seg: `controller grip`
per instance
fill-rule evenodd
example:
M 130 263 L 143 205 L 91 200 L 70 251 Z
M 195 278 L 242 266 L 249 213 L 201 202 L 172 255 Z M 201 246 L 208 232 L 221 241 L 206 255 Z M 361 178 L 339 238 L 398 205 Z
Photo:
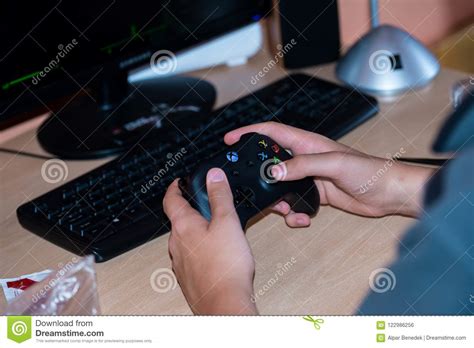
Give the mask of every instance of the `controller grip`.
M 189 202 L 191 206 L 199 212 L 206 220 L 211 221 L 211 212 L 208 198 L 206 190 L 201 190 L 197 191 L 195 187 L 191 184 L 189 178 L 182 178 L 178 181 L 178 185 L 181 191 L 184 198 Z M 241 226 L 244 229 L 248 221 L 254 215 L 259 212 L 256 210 L 252 212 L 244 211 L 238 211 L 238 215 Z
M 292 210 L 298 213 L 304 213 L 310 215 L 314 215 L 319 207 L 320 203 L 320 199 L 319 192 L 317 188 L 312 179 L 308 178 L 302 179 L 305 183 L 306 189 L 301 192 L 290 192 L 286 194 L 281 199 L 285 201 L 291 206 Z
M 275 204 L 282 200 L 286 201 L 294 212 L 307 214 L 311 216 L 317 213 L 320 202 L 320 197 L 317 188 L 312 179 L 306 178 L 300 181 L 305 184 L 303 190 L 286 193 L 282 198 L 273 203 Z M 178 185 L 184 197 L 191 205 L 195 209 L 206 219 L 210 221 L 211 217 L 211 213 L 207 196 L 203 191 L 200 196 L 197 192 L 193 192 L 193 186 L 190 185 L 189 178 L 183 178 L 178 181 Z M 256 208 L 255 210 L 241 211 L 243 210 L 238 211 L 239 220 L 243 229 L 244 229 L 250 219 L 259 212 Z

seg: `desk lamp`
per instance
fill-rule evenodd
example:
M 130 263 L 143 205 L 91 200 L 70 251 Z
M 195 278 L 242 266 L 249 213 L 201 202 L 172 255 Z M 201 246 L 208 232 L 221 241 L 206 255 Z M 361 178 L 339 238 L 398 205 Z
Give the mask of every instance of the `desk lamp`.
M 371 30 L 356 42 L 339 61 L 336 68 L 336 74 L 341 81 L 365 92 L 383 96 L 388 96 L 400 93 L 410 89 L 415 89 L 427 85 L 439 72 L 440 66 L 434 55 L 419 41 L 402 29 L 389 25 L 379 25 L 378 0 L 370 0 L 371 14 Z

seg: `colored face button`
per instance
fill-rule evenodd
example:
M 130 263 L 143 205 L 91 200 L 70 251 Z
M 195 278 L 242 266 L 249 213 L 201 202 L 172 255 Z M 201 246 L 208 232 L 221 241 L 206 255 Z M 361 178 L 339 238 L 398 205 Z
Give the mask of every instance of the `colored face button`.
M 265 149 L 269 146 L 268 145 L 264 139 L 263 139 L 258 142 L 258 143 L 261 148 Z
M 277 144 L 273 144 L 271 147 L 273 151 L 273 152 L 278 153 L 280 152 L 280 149 L 278 145 Z
M 233 163 L 238 161 L 238 153 L 234 151 L 229 151 L 226 155 L 227 160 L 231 162 L 233 162 Z
M 268 160 L 268 154 L 263 151 L 259 152 L 257 155 L 258 157 L 262 162 L 266 160 L 267 158 Z
M 278 164 L 282 161 L 276 156 L 273 156 L 273 162 L 274 164 Z

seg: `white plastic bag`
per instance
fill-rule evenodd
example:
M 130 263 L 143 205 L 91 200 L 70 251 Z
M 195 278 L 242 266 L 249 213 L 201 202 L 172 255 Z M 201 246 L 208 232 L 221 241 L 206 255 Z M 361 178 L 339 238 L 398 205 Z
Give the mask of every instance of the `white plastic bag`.
M 75 257 L 58 270 L 53 272 L 45 279 L 41 282 L 30 287 L 22 294 L 7 305 L 5 315 L 96 315 L 100 314 L 100 310 L 98 298 L 93 256 L 88 256 L 81 259 Z

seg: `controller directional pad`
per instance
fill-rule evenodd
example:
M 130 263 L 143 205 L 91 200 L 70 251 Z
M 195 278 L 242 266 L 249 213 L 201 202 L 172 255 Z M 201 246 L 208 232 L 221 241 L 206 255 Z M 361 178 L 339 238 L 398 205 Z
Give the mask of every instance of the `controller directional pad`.
M 238 206 L 242 205 L 248 208 L 255 207 L 256 202 L 255 201 L 255 194 L 252 189 L 246 186 L 238 186 L 234 191 L 234 203 L 237 207 Z

